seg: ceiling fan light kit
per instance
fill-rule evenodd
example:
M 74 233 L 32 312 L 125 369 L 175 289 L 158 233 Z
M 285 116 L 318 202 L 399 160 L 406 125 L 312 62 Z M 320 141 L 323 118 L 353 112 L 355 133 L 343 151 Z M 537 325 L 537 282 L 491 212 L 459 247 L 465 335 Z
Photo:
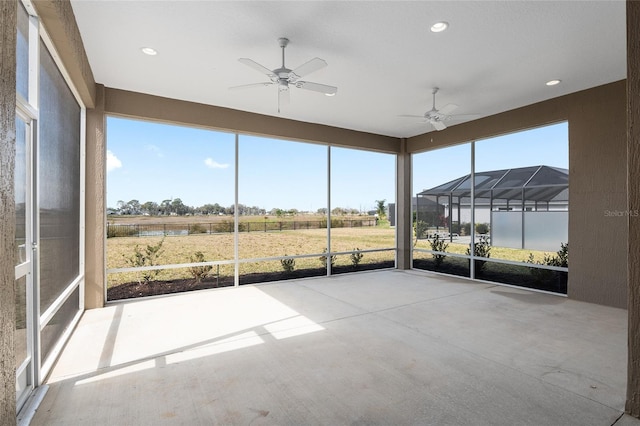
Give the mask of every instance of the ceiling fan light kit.
M 277 85 L 278 89 L 278 112 L 280 112 L 280 105 L 289 104 L 289 90 L 291 86 L 301 89 L 322 93 L 328 96 L 334 96 L 337 92 L 337 87 L 328 85 L 299 80 L 303 77 L 327 66 L 327 62 L 320 58 L 314 58 L 292 70 L 286 67 L 285 62 L 285 50 L 289 43 L 289 39 L 282 37 L 277 40 L 282 51 L 282 67 L 271 70 L 248 58 L 240 58 L 239 61 L 265 75 L 269 78 L 270 82 L 256 83 L 231 87 L 232 90 L 273 85 Z

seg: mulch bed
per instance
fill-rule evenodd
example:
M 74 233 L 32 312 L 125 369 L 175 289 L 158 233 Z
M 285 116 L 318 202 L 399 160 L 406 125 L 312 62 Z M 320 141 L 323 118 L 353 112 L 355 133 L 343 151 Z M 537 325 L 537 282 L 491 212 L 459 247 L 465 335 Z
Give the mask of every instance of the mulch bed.
M 161 281 L 153 281 L 148 283 L 130 282 L 111 287 L 107 291 L 107 301 L 138 298 L 148 296 L 153 296 L 171 294 L 190 291 L 233 286 L 235 279 L 231 276 L 224 276 L 218 277 L 210 276 L 198 283 L 193 279 L 181 279 Z M 244 274 L 240 276 L 240 285 L 293 279 L 326 276 L 326 269 L 322 268 L 295 270 L 291 272 L 271 272 Z M 356 269 L 352 266 L 334 266 L 331 274 L 337 274 L 370 270 L 390 268 L 394 267 L 394 261 L 387 261 L 360 265 Z
M 525 265 L 520 266 L 487 262 L 480 272 L 476 271 L 476 278 L 482 280 L 505 284 L 515 285 L 523 287 L 565 294 L 567 293 L 567 283 L 568 275 L 566 272 L 542 270 L 537 270 L 532 272 L 532 268 Z M 414 259 L 413 264 L 413 268 L 461 276 L 469 277 L 469 260 L 465 259 L 449 257 L 439 266 L 436 265 L 433 259 Z M 475 268 L 478 269 L 478 263 Z

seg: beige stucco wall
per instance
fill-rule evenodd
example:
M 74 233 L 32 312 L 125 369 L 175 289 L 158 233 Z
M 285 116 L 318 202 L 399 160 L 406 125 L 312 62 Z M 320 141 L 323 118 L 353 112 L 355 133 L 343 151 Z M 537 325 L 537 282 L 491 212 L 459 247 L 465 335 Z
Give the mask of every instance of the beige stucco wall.
M 634 1 L 627 1 L 627 48 L 628 52 L 627 71 L 627 84 L 628 156 L 627 160 L 628 182 L 628 207 L 630 211 L 640 210 L 640 33 L 637 29 L 637 24 L 640 20 L 640 2 Z M 629 279 L 629 291 L 628 310 L 629 314 L 628 339 L 628 371 L 626 411 L 636 417 L 640 417 L 640 266 L 640 217 L 632 216 L 628 217 L 629 225 L 628 263 Z
M 85 172 L 86 190 L 85 207 L 86 211 L 85 230 L 85 309 L 92 309 L 104 306 L 106 299 L 106 171 L 106 127 L 104 111 L 104 87 L 96 84 L 95 93 L 95 108 L 86 111 L 86 168 Z
M 218 130 L 274 137 L 284 139 L 329 144 L 340 146 L 367 149 L 380 152 L 391 153 L 399 153 L 399 140 L 395 138 L 363 132 L 269 116 L 214 106 L 107 88 L 105 94 L 105 113 L 113 115 L 176 124 L 181 124 Z
M 570 298 L 619 307 L 626 307 L 627 295 L 627 222 L 625 217 L 607 216 L 604 211 L 626 211 L 626 81 L 620 81 L 521 108 L 448 128 L 440 132 L 433 132 L 408 139 L 408 152 L 417 152 L 490 137 L 567 120 L 569 124 L 569 161 L 570 179 L 569 196 L 570 200 L 569 223 L 570 267 L 568 293 Z
M 0 334 L 0 425 L 15 425 L 16 407 L 14 338 L 15 328 L 15 292 L 14 288 L 15 276 L 15 205 L 14 182 L 15 147 L 16 72 L 16 32 L 17 4 L 13 1 L 1 1 L 0 6 L 0 170 Z

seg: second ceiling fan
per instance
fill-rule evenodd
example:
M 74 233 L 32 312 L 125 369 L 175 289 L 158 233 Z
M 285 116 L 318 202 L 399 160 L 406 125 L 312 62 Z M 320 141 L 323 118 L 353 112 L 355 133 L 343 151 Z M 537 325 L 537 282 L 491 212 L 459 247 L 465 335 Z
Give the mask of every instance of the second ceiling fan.
M 289 43 L 289 39 L 283 37 L 278 39 L 279 44 L 282 50 L 282 67 L 271 70 L 256 62 L 248 58 L 240 58 L 239 61 L 248 66 L 267 76 L 270 81 L 230 87 L 231 90 L 274 85 L 278 87 L 278 112 L 280 112 L 280 106 L 290 103 L 290 96 L 289 89 L 293 87 L 322 93 L 329 96 L 334 96 L 337 92 L 337 87 L 328 85 L 300 80 L 304 76 L 316 71 L 327 66 L 326 61 L 317 57 L 312 59 L 293 70 L 286 67 L 285 62 L 285 49 Z
M 440 89 L 436 87 L 432 89 L 433 103 L 432 109 L 421 115 L 402 115 L 402 117 L 423 118 L 428 123 L 432 125 L 437 131 L 443 130 L 447 127 L 443 122 L 454 119 L 460 119 L 468 117 L 474 117 L 478 114 L 462 115 L 451 115 L 451 112 L 458 108 L 458 105 L 452 104 L 448 104 L 437 110 L 435 100 L 436 94 Z

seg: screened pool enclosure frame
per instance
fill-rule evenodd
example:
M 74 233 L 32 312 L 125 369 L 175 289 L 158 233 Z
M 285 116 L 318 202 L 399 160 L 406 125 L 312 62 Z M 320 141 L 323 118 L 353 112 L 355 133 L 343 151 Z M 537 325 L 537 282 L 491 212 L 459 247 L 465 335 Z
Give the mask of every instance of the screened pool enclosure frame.
M 424 222 L 429 228 L 448 228 L 448 237 L 452 241 L 456 232 L 454 225 L 462 226 L 463 213 L 470 211 L 472 202 L 476 210 L 475 222 L 480 224 L 478 210 L 486 210 L 490 213 L 489 222 L 490 237 L 493 246 L 500 240 L 504 240 L 504 234 L 508 227 L 513 235 L 514 224 L 520 228 L 519 242 L 514 242 L 511 234 L 509 246 L 516 248 L 527 248 L 525 231 L 527 222 L 532 223 L 532 216 L 526 217 L 529 212 L 561 212 L 565 217 L 568 213 L 568 193 L 569 177 L 567 169 L 541 165 L 525 167 L 479 172 L 469 174 L 416 194 L 416 220 Z M 510 226 L 502 226 L 503 219 L 513 222 Z M 535 225 L 544 225 L 538 220 Z M 472 178 L 476 180 L 472 188 Z M 516 218 L 515 212 L 521 213 Z M 471 215 L 467 215 L 469 223 Z M 429 234 L 420 236 L 423 238 Z

